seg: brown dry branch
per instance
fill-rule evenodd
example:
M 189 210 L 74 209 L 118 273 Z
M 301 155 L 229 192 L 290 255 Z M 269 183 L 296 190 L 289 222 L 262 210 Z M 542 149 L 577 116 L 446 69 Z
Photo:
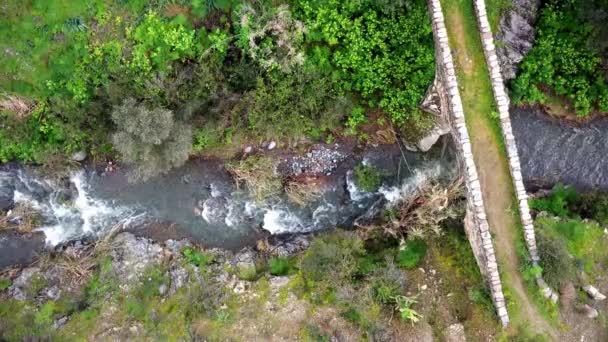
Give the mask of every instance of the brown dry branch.
M 397 237 L 423 238 L 429 235 L 433 235 L 438 236 L 442 234 L 440 223 L 444 220 L 449 218 L 456 217 L 459 213 L 458 207 L 452 206 L 452 203 L 463 195 L 463 184 L 461 178 L 447 186 L 443 186 L 439 184 L 431 184 L 419 190 L 418 195 L 408 200 L 403 202 L 397 207 L 398 213 L 391 219 L 387 220 L 382 226 L 383 231 L 387 234 Z
M 314 182 L 309 182 L 305 183 L 294 181 L 290 181 L 285 187 L 285 191 L 289 199 L 293 202 L 301 206 L 305 206 L 309 203 L 321 197 L 323 193 L 323 190 L 320 185 Z
M 30 206 L 26 204 L 22 203 L 17 203 L 16 206 L 5 215 L 0 216 L 0 229 L 14 229 L 21 233 L 28 233 L 32 232 L 37 225 L 40 220 L 39 214 Z M 12 223 L 12 221 L 17 222 L 19 223 Z
M 282 178 L 276 172 L 275 167 L 275 163 L 272 158 L 261 156 L 250 156 L 242 161 L 228 165 L 228 171 L 234 176 L 237 186 L 244 182 L 258 203 L 269 197 L 279 194 L 283 188 Z

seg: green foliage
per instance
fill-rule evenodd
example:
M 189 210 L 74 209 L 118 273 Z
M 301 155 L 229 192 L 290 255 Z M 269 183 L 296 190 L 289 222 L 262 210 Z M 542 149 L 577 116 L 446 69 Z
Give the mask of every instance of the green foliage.
M 21 341 L 35 334 L 32 328 L 31 322 L 33 322 L 36 307 L 25 301 L 19 301 L 14 299 L 11 299 L 0 302 L 0 338 L 10 341 Z
M 198 267 L 201 271 L 206 271 L 208 266 L 213 263 L 215 257 L 211 254 L 207 253 L 188 247 L 185 247 L 181 252 L 182 254 L 188 262 Z
M 311 69 L 299 69 L 289 74 L 272 73 L 266 78 L 258 78 L 255 89 L 245 94 L 243 109 L 246 109 L 246 116 L 247 128 L 255 135 L 266 139 L 281 138 L 291 138 L 295 139 L 307 136 L 318 139 L 324 131 L 337 127 L 342 118 L 345 108 L 349 108 L 349 102 L 336 88 L 336 84 L 332 79 L 322 75 Z
M 532 199 L 530 203 L 531 208 L 540 211 L 546 211 L 561 217 L 570 217 L 569 204 L 577 200 L 578 195 L 574 189 L 564 186 L 561 184 L 557 184 L 553 189 L 551 196 Z
M 404 246 L 398 253 L 396 258 L 397 264 L 401 267 L 408 269 L 412 269 L 418 266 L 426 254 L 427 250 L 427 245 L 423 240 L 415 239 L 415 240 L 407 240 Z
M 579 219 L 557 220 L 544 217 L 536 220 L 536 223 L 551 237 L 555 239 L 559 239 L 563 241 L 568 252 L 575 258 L 571 261 L 575 263 L 578 268 L 585 271 L 589 275 L 594 276 L 602 269 L 606 258 L 604 254 L 602 246 L 606 243 L 607 239 L 602 228 L 593 222 L 585 222 Z M 563 272 L 560 267 L 556 267 L 556 272 Z M 541 265 L 546 272 L 546 265 L 541 264 Z M 539 246 L 539 253 L 541 252 Z
M 181 166 L 187 159 L 192 147 L 192 132 L 190 126 L 174 121 L 173 114 L 170 110 L 158 108 L 149 110 L 142 105 L 138 105 L 134 99 L 128 99 L 120 106 L 115 108 L 111 116 L 119 129 L 113 136 L 113 143 L 126 161 L 135 164 L 134 169 L 129 172 L 129 181 L 146 180 L 160 173 L 164 173 L 175 167 Z
M 237 45 L 265 69 L 269 70 L 276 69 L 287 73 L 304 63 L 304 53 L 302 47 L 305 29 L 303 23 L 295 19 L 287 5 L 281 5 L 275 8 L 266 6 L 261 2 L 245 2 L 238 11 L 239 22 L 237 26 L 238 32 L 238 38 Z
M 272 257 L 268 262 L 269 269 L 271 274 L 276 276 L 280 276 L 287 275 L 290 271 L 292 269 L 292 265 L 289 259 L 282 257 Z
M 376 168 L 372 166 L 363 164 L 360 164 L 355 167 L 354 172 L 354 176 L 355 184 L 364 191 L 371 192 L 378 190 L 382 180 L 380 172 Z
M 403 273 L 395 265 L 392 259 L 388 258 L 386 260 L 386 264 L 381 266 L 373 275 L 370 280 L 372 287 L 375 300 L 382 304 L 389 304 L 394 303 L 394 298 L 395 298 L 405 292 L 406 279 Z
M 168 71 L 173 61 L 183 61 L 194 56 L 198 48 L 195 41 L 195 31 L 186 29 L 179 21 L 166 22 L 156 13 L 152 11 L 145 15 L 144 20 L 135 28 L 127 31 L 128 37 L 135 41 L 132 50 L 132 58 L 128 65 L 129 70 L 136 75 L 135 80 L 142 83 L 154 70 L 163 73 Z
M 608 84 L 605 73 L 598 72 L 601 68 L 601 52 L 594 48 L 591 42 L 597 39 L 599 24 L 596 28 L 587 19 L 580 15 L 579 10 L 587 1 L 581 0 L 554 0 L 548 2 L 541 11 L 540 17 L 536 25 L 537 33 L 535 45 L 520 64 L 520 73 L 512 85 L 514 101 L 537 102 L 544 102 L 546 98 L 543 87 L 549 87 L 557 94 L 566 97 L 573 102 L 577 115 L 586 116 L 593 108 L 598 108 L 604 112 L 608 112 Z
M 363 123 L 367 122 L 367 117 L 365 116 L 365 112 L 363 108 L 358 106 L 353 109 L 347 120 L 346 125 L 349 128 L 353 131 L 355 131 L 359 125 L 363 124 Z
M 397 123 L 421 124 L 421 115 L 416 109 L 434 76 L 434 64 L 433 45 L 430 22 L 427 13 L 425 2 L 419 0 L 403 1 L 392 4 L 372 1 L 349 1 L 330 0 L 326 1 L 300 1 L 299 6 L 308 30 L 308 39 L 318 44 L 322 44 L 330 48 L 332 53 L 328 55 L 316 54 L 316 60 L 324 64 L 330 63 L 337 71 L 344 89 L 361 93 L 364 99 L 379 106 Z
M 575 280 L 576 270 L 574 261 L 569 253 L 563 240 L 545 234 L 541 233 L 537 235 L 537 245 L 540 259 L 539 263 L 542 268 L 544 278 L 551 287 L 559 289 L 564 283 Z
M 363 246 L 363 242 L 356 235 L 345 232 L 341 232 L 315 239 L 300 261 L 300 270 L 304 278 L 317 282 L 326 282 L 329 286 L 351 281 L 357 272 L 358 268 L 357 262 L 359 258 L 364 256 L 366 252 Z
M 6 278 L 2 278 L 1 280 L 0 278 L 0 291 L 2 291 L 8 289 L 12 284 L 12 283 L 11 279 Z
M 414 298 L 408 297 L 402 295 L 395 297 L 396 309 L 400 314 L 401 319 L 411 322 L 413 324 L 418 322 L 423 316 L 410 307 L 414 304 L 418 302 Z
M 249 281 L 253 281 L 258 279 L 260 275 L 257 270 L 256 267 L 245 267 L 247 268 L 242 268 L 238 269 L 236 273 L 239 279 Z

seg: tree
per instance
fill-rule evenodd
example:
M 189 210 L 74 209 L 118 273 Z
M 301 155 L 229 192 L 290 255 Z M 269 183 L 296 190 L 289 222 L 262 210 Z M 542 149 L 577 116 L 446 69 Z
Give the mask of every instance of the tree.
M 126 99 L 123 104 L 115 108 L 111 116 L 117 126 L 118 130 L 113 136 L 113 142 L 115 147 L 122 155 L 125 161 L 134 164 L 133 169 L 128 172 L 129 181 L 134 182 L 139 180 L 144 181 L 156 175 L 166 172 L 175 167 L 183 165 L 188 158 L 192 148 L 192 131 L 190 126 L 174 120 L 173 114 L 170 110 L 159 108 L 149 110 L 143 105 L 139 104 L 133 99 Z

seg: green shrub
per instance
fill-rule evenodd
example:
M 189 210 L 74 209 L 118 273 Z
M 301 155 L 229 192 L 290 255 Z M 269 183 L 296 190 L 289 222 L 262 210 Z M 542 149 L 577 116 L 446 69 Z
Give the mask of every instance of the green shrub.
M 387 1 L 379 2 L 370 0 L 358 1 L 342 1 L 338 0 L 318 1 L 303 1 L 298 2 L 300 12 L 308 30 L 307 38 L 315 43 L 324 45 L 330 48 L 332 52 L 325 55 L 317 53 L 314 60 L 322 65 L 330 64 L 337 70 L 336 74 L 340 77 L 344 89 L 358 92 L 370 103 L 383 109 L 395 123 L 402 124 L 420 125 L 421 118 L 417 108 L 434 76 L 435 70 L 433 42 L 430 22 L 425 2 L 420 0 L 393 3 L 388 6 Z
M 382 304 L 394 303 L 394 298 L 404 292 L 406 287 L 406 279 L 404 274 L 395 265 L 392 259 L 387 258 L 385 266 L 377 269 L 370 279 L 375 300 Z
M 301 68 L 289 74 L 270 73 L 268 77 L 258 77 L 254 90 L 246 93 L 238 112 L 234 113 L 237 117 L 245 116 L 248 130 L 256 136 L 267 139 L 286 138 L 297 139 L 303 137 L 310 137 L 318 139 L 324 131 L 337 127 L 351 104 L 337 89 L 336 82 L 329 77 L 325 76 L 310 68 Z
M 336 233 L 314 239 L 309 248 L 303 256 L 300 262 L 300 270 L 305 279 L 317 282 L 325 282 L 330 286 L 334 286 L 351 281 L 358 271 L 358 259 L 366 254 L 362 240 L 352 233 L 337 231 Z
M 586 116 L 592 109 L 597 108 L 608 113 L 608 84 L 605 73 L 598 72 L 601 67 L 601 51 L 594 47 L 593 41 L 598 40 L 599 23 L 595 24 L 589 21 L 590 16 L 580 15 L 580 10 L 585 4 L 591 2 L 586 0 L 552 0 L 547 3 L 541 11 L 536 26 L 536 38 L 535 45 L 525 57 L 519 66 L 519 74 L 512 84 L 514 102 L 544 102 L 546 98 L 542 87 L 550 87 L 557 95 L 564 96 L 573 102 L 577 115 Z
M 568 251 L 564 242 L 558 238 L 551 237 L 546 234 L 541 233 L 536 235 L 537 241 L 537 246 L 540 260 L 539 263 L 542 268 L 545 281 L 554 289 L 559 289 L 563 283 L 575 280 L 576 275 L 576 270 L 573 258 Z
M 401 319 L 411 322 L 413 324 L 418 322 L 423 316 L 410 307 L 417 302 L 414 298 L 403 296 L 396 296 L 395 299 L 396 305 L 396 309 L 400 314 Z
M 276 7 L 266 7 L 263 2 L 245 2 L 238 10 L 239 21 L 237 25 L 239 34 L 237 45 L 241 48 L 255 61 L 265 69 L 277 69 L 283 72 L 287 73 L 304 63 L 304 52 L 301 46 L 304 40 L 304 34 L 305 28 L 303 23 L 295 19 L 287 5 L 280 5 Z
M 1 280 L 0 278 L 0 291 L 8 289 L 12 284 L 12 282 L 11 280 L 6 278 L 2 278 Z
M 422 240 L 417 239 L 415 240 L 410 240 L 406 241 L 405 246 L 397 253 L 396 261 L 399 266 L 407 269 L 411 269 L 417 267 L 421 262 L 427 251 L 427 244 Z
M 116 148 L 127 162 L 135 164 L 133 169 L 128 174 L 130 181 L 144 181 L 154 176 L 184 164 L 188 157 L 192 148 L 192 132 L 190 126 L 175 121 L 171 111 L 158 108 L 149 111 L 144 105 L 138 105 L 134 99 L 128 99 L 120 106 L 113 109 L 112 118 L 119 129 L 113 136 L 113 142 Z
M 562 217 L 570 217 L 571 213 L 569 209 L 570 204 L 574 202 L 578 199 L 578 195 L 575 190 L 571 188 L 558 183 L 554 187 L 550 196 L 546 197 L 531 199 L 530 204 L 531 208 L 540 211 L 546 211 L 554 215 Z
M 360 164 L 355 167 L 354 172 L 354 176 L 355 184 L 364 191 L 371 192 L 378 190 L 382 180 L 380 172 L 374 167 L 370 165 Z
M 205 271 L 209 265 L 213 263 L 215 257 L 211 254 L 207 253 L 188 247 L 185 247 L 181 252 L 188 262 L 196 266 L 201 270 Z
M 287 258 L 279 257 L 272 257 L 268 262 L 269 268 L 270 270 L 270 274 L 277 276 L 287 275 L 289 273 L 292 268 L 292 266 L 290 262 Z

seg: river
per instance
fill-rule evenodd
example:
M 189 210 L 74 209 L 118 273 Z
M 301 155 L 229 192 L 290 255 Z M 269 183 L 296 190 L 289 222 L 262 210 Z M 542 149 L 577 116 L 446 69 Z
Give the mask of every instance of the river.
M 512 125 L 518 148 L 521 164 L 523 177 L 528 191 L 533 191 L 539 188 L 548 188 L 557 183 L 561 183 L 572 186 L 582 191 L 600 190 L 608 192 L 608 119 L 599 118 L 584 124 L 574 124 L 562 122 L 551 118 L 544 114 L 541 109 L 519 108 L 512 108 L 511 113 Z
M 356 220 L 370 219 L 378 215 L 380 209 L 416 195 L 419 188 L 433 181 L 448 181 L 457 176 L 453 148 L 449 138 L 445 137 L 428 153 L 402 151 L 395 145 L 382 145 L 359 151 L 356 147 L 337 144 L 316 146 L 303 153 L 271 151 L 280 162 L 277 168 L 281 174 L 291 177 L 315 170 L 314 178 L 323 179 L 320 196 L 304 205 L 292 202 L 284 193 L 259 202 L 253 199 L 244 185 L 238 188 L 222 161 L 217 159 L 196 159 L 177 169 L 143 183 L 129 184 L 122 169 L 107 174 L 87 168 L 72 171 L 70 176 L 59 180 L 52 180 L 40 175 L 40 170 L 13 165 L 0 166 L 0 193 L 10 196 L 16 205 L 27 205 L 41 215 L 37 230 L 43 231 L 47 246 L 55 246 L 69 241 L 102 237 L 113 229 L 126 229 L 146 235 L 146 230 L 153 222 L 162 224 L 176 238 L 188 238 L 208 247 L 235 249 L 254 244 L 258 238 L 272 234 L 305 233 L 337 227 L 350 228 Z M 375 192 L 366 192 L 356 187 L 352 169 L 360 162 L 376 167 L 382 174 L 382 186 Z M 4 256 L 17 248 L 8 248 L 10 243 L 16 247 L 15 240 L 5 237 L 0 238 L 0 250 Z

